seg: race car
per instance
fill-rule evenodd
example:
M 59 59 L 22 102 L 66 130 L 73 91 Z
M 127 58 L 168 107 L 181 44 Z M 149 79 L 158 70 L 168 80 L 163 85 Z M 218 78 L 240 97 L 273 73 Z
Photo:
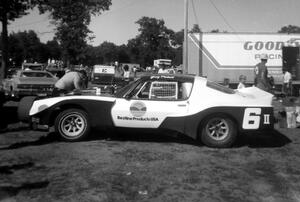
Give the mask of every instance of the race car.
M 241 90 L 234 90 L 213 82 L 201 77 L 189 75 L 154 74 L 144 76 L 130 83 L 121 89 L 114 95 L 74 95 L 55 97 L 37 100 L 33 97 L 24 98 L 20 103 L 18 111 L 21 120 L 29 120 L 32 124 L 41 125 L 54 126 L 56 132 L 66 141 L 77 141 L 87 137 L 91 129 L 99 127 L 106 128 L 133 128 L 156 129 L 165 131 L 172 130 L 181 133 L 198 140 L 202 141 L 205 145 L 213 147 L 229 147 L 233 145 L 239 133 L 244 132 L 253 132 L 273 129 L 273 114 L 272 99 L 273 95 L 254 87 L 245 88 Z

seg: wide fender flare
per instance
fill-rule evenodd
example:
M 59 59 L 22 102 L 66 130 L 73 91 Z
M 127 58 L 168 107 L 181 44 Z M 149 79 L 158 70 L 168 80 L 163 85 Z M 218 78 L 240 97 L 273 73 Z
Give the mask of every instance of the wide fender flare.
M 81 109 L 87 113 L 89 121 L 91 121 L 91 125 L 92 127 L 100 125 L 101 126 L 109 126 L 113 125 L 111 114 L 111 110 L 114 103 L 114 102 L 105 101 L 97 100 L 75 99 L 71 99 L 73 100 L 64 100 L 57 103 L 42 111 L 35 115 L 33 116 L 36 116 L 40 118 L 42 123 L 52 126 L 54 124 L 54 120 L 59 113 L 65 110 L 73 108 Z
M 185 134 L 195 139 L 197 139 L 199 133 L 203 124 L 207 119 L 207 118 L 215 116 L 224 116 L 233 120 L 233 121 L 236 125 L 238 131 L 242 131 L 242 126 L 244 111 L 245 107 L 213 107 L 197 113 L 193 115 L 186 117 L 185 122 Z

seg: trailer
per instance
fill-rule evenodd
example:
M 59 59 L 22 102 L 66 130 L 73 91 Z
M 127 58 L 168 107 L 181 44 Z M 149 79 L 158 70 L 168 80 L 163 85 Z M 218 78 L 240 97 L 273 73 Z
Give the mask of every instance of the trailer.
M 288 70 L 292 73 L 294 91 L 297 95 L 299 93 L 300 79 L 300 34 L 261 33 L 191 33 L 188 38 L 188 65 L 187 72 L 190 74 L 194 74 L 206 77 L 210 80 L 220 83 L 223 83 L 225 79 L 230 81 L 231 86 L 234 86 L 238 84 L 240 75 L 245 75 L 247 78 L 247 82 L 250 86 L 254 81 L 254 68 L 256 64 L 260 62 L 260 56 L 263 52 L 268 55 L 268 60 L 267 64 L 269 75 L 273 77 L 276 86 L 279 87 L 283 84 L 283 70 Z
M 172 60 L 168 59 L 157 59 L 153 61 L 153 66 L 157 68 L 159 68 L 159 65 L 167 65 L 165 66 L 170 67 L 172 62 Z

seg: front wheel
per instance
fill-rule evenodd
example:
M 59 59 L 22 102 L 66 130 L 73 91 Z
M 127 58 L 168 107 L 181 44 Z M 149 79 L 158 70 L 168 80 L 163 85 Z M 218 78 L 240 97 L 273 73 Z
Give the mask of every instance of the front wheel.
M 69 109 L 60 113 L 57 117 L 55 121 L 55 131 L 60 135 L 63 140 L 68 141 L 78 141 L 83 139 L 87 137 L 90 131 L 90 124 L 88 120 L 88 116 L 86 112 L 82 110 L 78 109 Z
M 212 116 L 206 119 L 202 126 L 200 135 L 201 137 L 202 142 L 206 145 L 212 147 L 222 148 L 231 147 L 235 141 L 237 136 L 237 130 L 236 125 L 233 120 L 223 115 L 215 115 L 217 116 Z

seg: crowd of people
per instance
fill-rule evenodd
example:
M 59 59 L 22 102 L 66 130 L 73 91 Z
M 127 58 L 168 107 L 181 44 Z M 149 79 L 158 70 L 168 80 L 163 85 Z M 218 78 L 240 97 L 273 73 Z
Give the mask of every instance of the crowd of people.
M 84 89 L 88 87 L 88 77 L 86 71 L 82 70 L 78 71 L 76 70 L 66 70 L 66 74 L 56 82 L 53 95 L 56 95 L 76 90 Z M 266 65 L 268 60 L 267 54 L 261 54 L 260 58 L 261 62 L 255 65 L 254 70 L 254 86 L 268 92 L 272 92 L 274 85 L 274 79 L 268 75 L 268 69 Z M 129 80 L 132 77 L 136 77 L 136 68 L 131 68 L 127 65 L 121 66 L 117 61 L 113 64 L 115 67 L 115 77 L 121 77 L 125 80 Z M 292 95 L 292 76 L 289 71 L 285 70 L 283 75 L 283 79 L 282 92 L 288 96 Z M 176 74 L 174 68 L 168 68 L 165 64 L 160 64 L 156 73 L 161 74 Z M 243 75 L 239 75 L 239 83 L 236 89 L 241 89 L 247 87 L 247 76 Z M 229 87 L 229 79 L 224 79 L 224 85 Z M 150 72 L 153 72 L 152 68 Z
M 260 58 L 261 62 L 255 65 L 254 70 L 254 83 L 253 85 L 265 91 L 272 93 L 274 93 L 273 91 L 275 87 L 274 84 L 274 78 L 268 74 L 268 69 L 266 65 L 268 60 L 268 55 L 266 54 L 261 54 Z M 286 96 L 291 96 L 292 94 L 292 75 L 289 71 L 285 69 L 283 72 L 282 79 L 283 79 L 282 84 L 282 90 L 281 88 L 282 93 Z M 239 78 L 239 83 L 237 87 L 237 89 L 241 89 L 247 87 L 246 80 L 247 82 L 247 77 L 244 75 L 240 75 Z M 225 84 L 226 83 L 224 80 L 224 86 L 229 84 Z

